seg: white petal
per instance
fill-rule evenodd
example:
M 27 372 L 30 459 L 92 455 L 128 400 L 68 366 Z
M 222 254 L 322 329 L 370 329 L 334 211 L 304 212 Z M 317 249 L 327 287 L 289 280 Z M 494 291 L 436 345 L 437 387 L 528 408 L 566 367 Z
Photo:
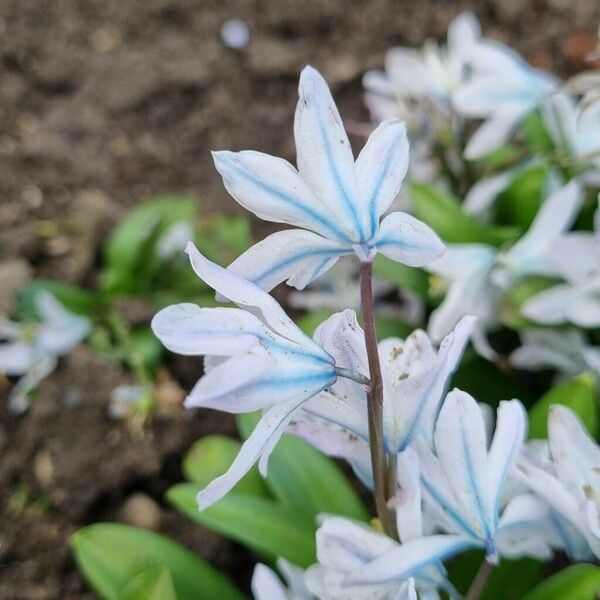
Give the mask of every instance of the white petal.
M 419 98 L 428 97 L 432 91 L 438 87 L 435 78 L 425 63 L 422 55 L 420 51 L 411 48 L 401 47 L 391 48 L 386 54 L 385 59 L 386 71 L 395 85 L 399 95 L 408 96 L 415 98 Z
M 463 11 L 456 16 L 448 25 L 447 38 L 448 49 L 452 52 L 460 53 L 481 37 L 481 26 L 475 14 L 471 11 Z
M 299 98 L 295 115 L 294 132 L 299 172 L 319 201 L 327 204 L 329 210 L 338 217 L 338 222 L 345 224 L 344 229 L 348 231 L 356 243 L 368 239 L 367 222 L 368 213 L 361 209 L 360 197 L 351 147 L 338 111 L 326 82 L 314 68 L 307 66 L 302 71 L 299 86 Z
M 470 117 L 487 118 L 493 120 L 498 117 L 527 113 L 528 98 L 526 89 L 522 92 L 514 82 L 504 82 L 495 74 L 477 76 L 459 88 L 454 96 L 453 101 L 456 109 L 461 113 Z
M 551 259 L 561 277 L 573 284 L 583 284 L 597 272 L 600 271 L 600 237 L 588 232 L 575 231 L 559 237 L 550 250 L 552 254 Z
M 491 207 L 500 193 L 506 189 L 516 176 L 514 170 L 509 170 L 492 176 L 483 178 L 478 181 L 471 187 L 466 196 L 462 206 L 467 213 L 475 215 L 484 215 Z
M 582 190 L 577 180 L 573 180 L 566 185 L 554 192 L 543 204 L 526 234 L 506 253 L 508 260 L 515 265 L 520 274 L 532 273 L 551 274 L 552 270 L 549 271 L 548 251 L 559 235 L 570 227 L 576 218 L 584 196 Z
M 499 147 L 509 139 L 516 127 L 517 123 L 524 115 L 527 111 L 511 109 L 495 115 L 483 123 L 470 138 L 465 148 L 464 155 L 468 160 L 473 160 L 481 157 L 491 152 Z
M 586 495 L 600 492 L 600 448 L 591 437 L 578 418 L 569 408 L 559 405 L 552 405 L 548 420 L 549 444 L 550 450 L 557 473 L 561 480 L 584 497 Z
M 288 600 L 287 592 L 278 576 L 269 568 L 265 565 L 258 563 L 254 569 L 251 582 L 251 589 L 255 600 Z
M 193 244 L 189 243 L 186 250 L 193 268 L 197 275 L 219 294 L 246 309 L 257 309 L 264 320 L 272 329 L 284 337 L 306 347 L 310 347 L 317 355 L 322 353 L 319 347 L 298 328 L 274 299 L 260 288 L 254 284 L 206 259 Z
M 196 498 L 199 508 L 203 510 L 216 502 L 228 493 L 235 485 L 251 468 L 260 458 L 264 450 L 270 446 L 281 437 L 288 423 L 305 398 L 301 397 L 283 402 L 272 407 L 265 413 L 250 436 L 244 443 L 227 472 L 214 480 L 199 493 Z
M 488 502 L 493 515 L 499 514 L 501 501 L 507 476 L 512 469 L 516 458 L 522 446 L 526 431 L 526 416 L 525 409 L 518 400 L 501 401 L 497 414 L 496 429 L 490 447 L 487 459 L 486 473 L 488 489 Z
M 233 152 L 222 151 L 213 153 L 213 158 L 217 169 L 222 176 L 225 186 L 231 195 L 244 207 L 263 219 L 280 223 L 286 223 L 311 230 L 331 239 L 342 240 L 348 238 L 335 215 L 323 200 L 316 198 L 294 167 L 285 160 L 254 151 Z
M 270 350 L 257 346 L 245 354 L 235 356 L 207 372 L 199 381 L 190 393 L 185 403 L 187 407 L 198 407 L 213 408 L 235 413 L 246 412 L 268 407 L 278 402 L 284 402 L 292 398 L 301 396 L 307 399 L 316 394 L 335 381 L 335 372 L 332 366 L 315 360 L 307 355 L 295 355 L 287 349 L 279 350 L 275 347 Z
M 379 252 L 392 259 L 410 266 L 422 266 L 428 264 L 442 256 L 445 250 L 445 246 L 438 236 L 430 227 L 406 213 L 400 212 L 394 212 L 383 219 L 378 232 L 372 242 Z
M 581 327 L 587 328 L 591 328 L 600 326 L 600 290 L 587 294 L 577 294 L 574 298 L 572 303 L 566 307 L 565 316 L 571 322 Z
M 56 358 L 50 355 L 44 356 L 36 356 L 34 361 L 29 369 L 18 381 L 11 391 L 8 398 L 10 411 L 19 415 L 29 407 L 30 401 L 29 395 L 37 388 L 41 381 L 51 373 L 55 369 L 57 362 Z
M 410 447 L 397 455 L 397 481 L 399 489 L 396 494 L 394 505 L 396 512 L 396 520 L 398 532 L 401 542 L 405 543 L 412 539 L 418 538 L 423 535 L 421 505 L 420 473 L 418 457 L 414 449 Z
M 35 356 L 32 345 L 20 342 L 9 342 L 0 344 L 0 372 L 9 376 L 18 376 L 22 375 L 30 369 L 35 360 Z
M 416 576 L 428 566 L 450 557 L 476 545 L 471 539 L 465 537 L 452 535 L 433 535 L 412 540 L 395 548 L 377 559 L 373 560 L 365 565 L 352 571 L 347 578 L 348 583 L 381 583 L 393 580 L 401 580 L 412 576 Z
M 379 218 L 389 207 L 398 194 L 408 168 L 409 147 L 404 124 L 399 121 L 388 120 L 380 124 L 378 128 L 371 134 L 356 161 L 356 169 L 362 204 L 366 208 L 371 220 L 370 231 L 373 236 L 377 230 Z
M 436 452 L 456 501 L 462 512 L 474 528 L 478 529 L 479 537 L 485 540 L 493 537 L 495 513 L 492 512 L 487 491 L 487 472 L 486 435 L 483 419 L 477 403 L 469 394 L 456 389 L 448 394 L 439 415 L 434 436 Z
M 269 291 L 283 281 L 300 290 L 317 278 L 334 265 L 340 255 L 353 253 L 352 247 L 326 239 L 314 233 L 299 229 L 293 229 L 274 233 L 247 250 L 228 267 L 229 271 L 247 279 L 264 290 Z
M 488 269 L 491 265 L 496 255 L 495 249 L 487 245 L 481 244 L 449 244 L 446 249 L 445 253 L 435 261 L 427 266 L 427 270 L 450 280 L 463 279 L 477 272 Z
M 563 323 L 566 319 L 566 310 L 573 301 L 575 295 L 572 287 L 562 284 L 540 292 L 526 301 L 521 310 L 521 314 L 527 318 L 539 323 L 548 324 L 558 324 Z
M 263 340 L 272 340 L 275 336 L 258 318 L 243 310 L 232 308 L 202 308 L 192 303 L 182 303 L 166 307 L 157 313 L 152 320 L 151 329 L 167 349 L 180 354 L 196 356 L 203 355 L 231 356 L 248 350 Z

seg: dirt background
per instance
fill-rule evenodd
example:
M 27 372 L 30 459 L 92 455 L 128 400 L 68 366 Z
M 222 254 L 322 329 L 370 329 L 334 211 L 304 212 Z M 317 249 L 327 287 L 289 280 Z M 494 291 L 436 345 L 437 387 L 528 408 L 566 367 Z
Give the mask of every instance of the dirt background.
M 482 20 L 486 34 L 512 44 L 537 65 L 551 67 L 564 74 L 579 67 L 600 22 L 600 4 L 595 0 L 482 0 L 478 2 L 301 0 L 242 1 L 142 0 L 0 0 L 0 313 L 10 310 L 13 293 L 31 274 L 93 285 L 101 240 L 125 208 L 160 192 L 180 192 L 193 195 L 204 210 L 235 210 L 211 164 L 209 150 L 253 148 L 293 159 L 292 123 L 298 72 L 307 62 L 319 67 L 330 82 L 345 118 L 366 121 L 359 80 L 365 69 L 381 65 L 385 49 L 395 44 L 419 45 L 428 37 L 442 38 L 449 20 L 462 9 L 472 8 Z M 144 522 L 180 540 L 228 574 L 247 590 L 252 558 L 239 547 L 191 524 L 163 504 L 163 491 L 181 478 L 178 467 L 182 452 L 201 434 L 234 430 L 232 422 L 214 414 L 177 412 L 155 422 L 151 436 L 141 441 L 107 416 L 108 395 L 114 386 L 129 380 L 120 365 L 106 363 L 83 348 L 68 357 L 42 387 L 34 408 L 18 419 L 5 411 L 8 382 L 0 382 L 0 596 L 5 600 L 92 598 L 78 575 L 67 547 L 67 537 L 81 525 L 104 519 Z M 219 36 L 220 26 L 229 18 L 245 19 L 251 31 L 251 43 L 242 53 L 226 48 Z M 169 367 L 184 388 L 189 388 L 198 372 L 194 364 L 173 362 Z

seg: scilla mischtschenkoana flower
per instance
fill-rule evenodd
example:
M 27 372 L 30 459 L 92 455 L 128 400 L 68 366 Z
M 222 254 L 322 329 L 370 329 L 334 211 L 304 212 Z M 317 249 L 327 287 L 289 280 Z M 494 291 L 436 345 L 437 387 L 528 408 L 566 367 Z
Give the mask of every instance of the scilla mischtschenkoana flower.
M 444 253 L 444 244 L 426 224 L 403 212 L 393 212 L 380 220 L 398 193 L 407 170 L 408 146 L 404 124 L 397 120 L 384 121 L 371 135 L 355 162 L 342 121 L 325 80 L 316 70 L 309 66 L 302 70 L 294 126 L 298 170 L 285 160 L 254 151 L 230 152 L 214 152 L 214 161 L 228 191 L 240 204 L 265 220 L 293 225 L 297 228 L 274 233 L 249 249 L 230 265 L 229 269 L 268 291 L 284 281 L 300 290 L 328 269 L 343 255 L 356 253 L 362 261 L 371 261 L 376 252 L 411 266 L 424 266 Z

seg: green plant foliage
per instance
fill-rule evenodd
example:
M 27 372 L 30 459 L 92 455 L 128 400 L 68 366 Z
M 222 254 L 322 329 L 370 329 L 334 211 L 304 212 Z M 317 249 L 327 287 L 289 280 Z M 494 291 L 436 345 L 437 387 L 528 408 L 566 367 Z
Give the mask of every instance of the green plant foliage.
M 546 185 L 548 174 L 548 167 L 544 165 L 535 165 L 519 173 L 511 184 L 499 195 L 495 205 L 497 222 L 517 225 L 524 231 L 529 228 L 539 209 L 546 194 Z
M 449 194 L 429 185 L 413 182 L 410 186 L 410 192 L 413 210 L 416 217 L 425 222 L 436 231 L 444 241 L 451 243 L 481 243 L 498 246 L 517 237 L 519 231 L 512 227 L 491 227 L 482 223 L 474 217 L 465 213 L 461 208 L 459 202 Z
M 133 579 L 148 570 L 160 567 L 169 571 L 178 600 L 212 600 L 216 598 L 224 600 L 240 600 L 245 597 L 210 565 L 182 546 L 163 536 L 149 531 L 117 523 L 98 523 L 80 529 L 71 537 L 71 544 L 78 567 L 89 584 L 100 597 L 106 600 L 118 600 Z
M 293 435 L 285 434 L 277 445 L 269 459 L 268 473 L 265 482 L 276 498 L 312 519 L 322 513 L 336 514 L 364 521 L 368 521 L 368 515 L 360 499 L 336 464 L 305 441 Z M 237 422 L 243 437 L 248 437 L 257 422 L 258 417 L 256 413 L 238 415 Z
M 170 573 L 168 569 L 164 567 L 156 567 L 143 572 L 132 579 L 118 596 L 118 600 L 177 600 L 174 584 Z
M 377 254 L 374 263 L 374 273 L 379 277 L 395 285 L 400 289 L 407 289 L 412 291 L 426 299 L 428 292 L 428 275 L 424 270 L 408 266 L 392 260 L 386 257 L 381 254 Z
M 229 467 L 238 453 L 241 445 L 239 441 L 220 435 L 209 435 L 195 442 L 183 459 L 182 468 L 184 474 L 187 479 L 203 488 L 214 479 L 224 473 Z M 253 467 L 233 489 L 235 491 L 257 496 L 267 496 L 267 491 L 256 467 Z
M 226 266 L 251 246 L 251 231 L 249 219 L 245 216 L 234 216 L 216 215 L 206 219 L 200 224 L 200 228 L 195 240 L 199 250 L 211 260 Z
M 192 199 L 178 196 L 162 196 L 141 204 L 128 213 L 111 234 L 105 246 L 105 262 L 101 277 L 102 288 L 111 293 L 125 294 L 139 292 L 158 272 L 163 261 L 156 253 L 156 245 L 161 236 L 172 224 L 184 221 L 194 226 L 196 218 L 196 204 Z
M 529 409 L 529 438 L 547 438 L 548 433 L 547 424 L 549 409 L 554 404 L 565 405 L 574 411 L 582 421 L 592 436 L 597 437 L 599 433 L 599 422 L 598 401 L 596 397 L 596 385 L 594 376 L 587 372 L 559 384 L 552 388 Z
M 544 581 L 528 593 L 523 596 L 523 600 L 595 600 L 600 589 L 600 567 L 589 564 L 575 564 L 564 569 Z
M 249 547 L 273 560 L 280 555 L 298 566 L 308 566 L 316 561 L 315 538 L 316 526 L 313 520 L 293 508 L 270 498 L 254 496 L 238 492 L 231 492 L 219 501 L 203 511 L 199 511 L 196 496 L 203 486 L 193 483 L 183 483 L 171 487 L 167 492 L 167 500 L 190 519 Z
M 38 317 L 35 305 L 35 298 L 42 291 L 46 291 L 52 294 L 68 310 L 77 314 L 85 315 L 89 315 L 101 307 L 101 301 L 98 295 L 91 291 L 69 284 L 55 281 L 39 279 L 35 279 L 30 282 L 19 292 L 16 313 L 17 318 L 23 320 L 30 320 Z

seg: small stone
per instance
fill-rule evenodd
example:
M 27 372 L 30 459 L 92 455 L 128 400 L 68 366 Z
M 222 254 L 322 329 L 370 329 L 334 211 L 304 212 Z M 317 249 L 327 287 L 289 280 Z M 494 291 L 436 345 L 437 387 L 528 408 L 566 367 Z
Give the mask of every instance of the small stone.
M 54 465 L 50 453 L 46 450 L 41 450 L 35 456 L 33 462 L 33 470 L 36 480 L 40 486 L 44 489 L 50 488 L 53 482 L 54 474 Z
M 138 527 L 154 530 L 159 529 L 161 518 L 161 510 L 158 504 L 152 498 L 145 494 L 141 493 L 135 493 L 127 499 L 121 508 L 120 513 L 120 518 L 126 523 Z

